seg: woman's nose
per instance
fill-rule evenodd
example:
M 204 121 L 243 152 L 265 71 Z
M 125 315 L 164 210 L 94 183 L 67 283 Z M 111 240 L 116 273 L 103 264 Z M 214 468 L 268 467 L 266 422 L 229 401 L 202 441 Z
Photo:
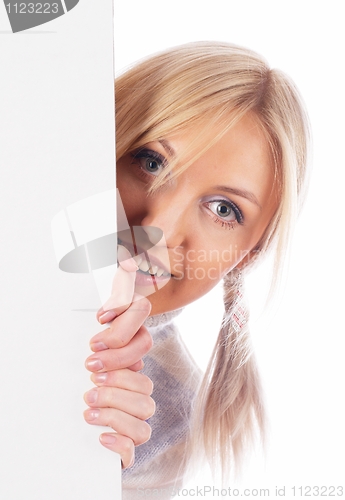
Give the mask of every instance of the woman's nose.
M 141 224 L 143 229 L 147 234 L 147 235 L 150 240 L 150 233 L 154 234 L 149 228 L 145 229 L 146 226 L 155 227 L 163 231 L 164 238 L 162 240 L 162 245 L 166 244 L 168 248 L 172 248 L 183 245 L 187 235 L 186 231 L 187 227 L 187 210 L 186 203 L 182 201 L 180 196 L 169 196 L 163 195 L 159 196 L 155 195 L 148 203 L 145 217 L 142 219 Z

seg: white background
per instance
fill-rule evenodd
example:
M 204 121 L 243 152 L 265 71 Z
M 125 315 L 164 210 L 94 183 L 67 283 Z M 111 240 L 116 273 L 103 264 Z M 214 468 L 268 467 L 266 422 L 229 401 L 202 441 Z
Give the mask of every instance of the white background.
M 166 4 L 159 1 L 147 0 L 143 2 L 115 2 L 115 59 L 117 73 L 136 60 L 170 46 L 197 40 L 222 40 L 249 47 L 264 55 L 272 67 L 278 67 L 290 75 L 299 87 L 308 108 L 313 130 L 313 171 L 308 199 L 296 230 L 286 279 L 279 298 L 270 310 L 263 314 L 269 267 L 264 267 L 248 280 L 247 291 L 252 313 L 253 339 L 264 383 L 271 426 L 270 441 L 266 462 L 258 456 L 248 467 L 241 486 L 253 488 L 263 486 L 270 488 L 272 497 L 276 486 L 286 486 L 286 495 L 291 495 L 290 486 L 336 485 L 344 484 L 344 317 L 344 156 L 344 53 L 343 2 L 332 0 L 328 2 L 263 0 L 215 0 L 204 2 L 176 0 Z M 221 293 L 216 291 L 185 309 L 179 325 L 194 357 L 204 367 L 216 336 L 222 312 Z
M 90 276 L 63 273 L 58 268 L 54 253 L 50 224 L 53 217 L 70 204 L 114 187 L 113 39 L 112 0 L 104 0 L 98 5 L 92 0 L 81 0 L 79 4 L 67 14 L 47 24 L 12 35 L 3 2 L 0 6 L 0 123 L 1 179 L 0 184 L 1 268 L 1 408 L 0 419 L 1 463 L 0 498 L 5 500 L 120 499 L 120 471 L 117 457 L 98 443 L 99 429 L 88 425 L 83 418 L 83 393 L 92 386 L 83 362 L 91 352 L 88 347 L 89 339 L 100 330 L 93 311 L 101 305 Z

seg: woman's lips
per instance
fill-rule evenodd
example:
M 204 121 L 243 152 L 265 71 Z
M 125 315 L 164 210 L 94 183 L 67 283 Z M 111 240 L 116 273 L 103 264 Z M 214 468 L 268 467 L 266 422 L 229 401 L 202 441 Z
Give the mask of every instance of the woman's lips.
M 139 286 L 154 286 L 159 284 L 161 289 L 162 282 L 167 282 L 172 276 L 164 265 L 159 259 L 148 254 L 148 252 L 136 247 L 137 255 L 133 255 L 134 253 L 133 248 L 129 248 L 120 240 L 118 247 L 118 255 L 121 255 L 121 247 L 125 248 L 129 251 L 139 268 L 136 272 L 136 278 L 135 283 Z
M 157 277 L 161 277 L 162 275 L 166 276 L 170 276 L 170 274 L 159 260 L 152 258 L 145 253 L 141 253 L 133 257 L 133 259 L 136 263 L 142 272 L 148 272 L 153 275 Z
M 139 286 L 151 286 L 151 287 L 159 284 L 160 285 L 164 282 L 165 282 L 169 281 L 171 276 L 163 276 L 158 277 L 155 275 L 147 274 L 139 270 L 136 273 L 136 275 L 135 284 Z
M 170 272 L 170 261 L 166 264 L 162 263 L 162 261 L 152 254 L 151 249 L 148 251 L 140 247 L 136 246 L 135 251 L 133 247 L 134 246 L 120 240 L 119 241 L 119 245 L 125 247 L 129 251 L 140 270 L 144 272 L 148 272 L 158 278 L 162 276 L 169 277 L 173 275 Z

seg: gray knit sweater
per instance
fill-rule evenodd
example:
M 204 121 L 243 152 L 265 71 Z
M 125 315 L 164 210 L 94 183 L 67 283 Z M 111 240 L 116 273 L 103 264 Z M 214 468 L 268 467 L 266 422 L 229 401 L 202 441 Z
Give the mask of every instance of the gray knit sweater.
M 144 358 L 145 365 L 142 371 L 154 382 L 154 390 L 152 396 L 156 404 L 156 412 L 148 421 L 152 429 L 152 434 L 149 441 L 135 448 L 135 462 L 132 467 L 123 471 L 123 500 L 136 500 L 144 498 L 148 499 L 153 498 L 163 500 L 172 498 L 173 491 L 182 486 L 184 472 L 183 461 L 186 439 L 188 435 L 191 407 L 203 374 L 192 358 L 183 342 L 177 329 L 172 320 L 181 310 L 147 318 L 145 324 L 152 336 L 154 344 L 151 350 Z

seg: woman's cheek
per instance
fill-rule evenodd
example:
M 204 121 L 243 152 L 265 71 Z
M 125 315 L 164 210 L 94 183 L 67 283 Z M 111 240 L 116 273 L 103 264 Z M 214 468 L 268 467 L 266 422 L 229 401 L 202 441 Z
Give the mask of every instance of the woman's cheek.
M 171 271 L 174 275 L 172 279 L 179 281 L 184 279 L 185 278 L 184 271 L 184 265 L 182 262 L 175 265 L 174 266 L 173 270 Z

